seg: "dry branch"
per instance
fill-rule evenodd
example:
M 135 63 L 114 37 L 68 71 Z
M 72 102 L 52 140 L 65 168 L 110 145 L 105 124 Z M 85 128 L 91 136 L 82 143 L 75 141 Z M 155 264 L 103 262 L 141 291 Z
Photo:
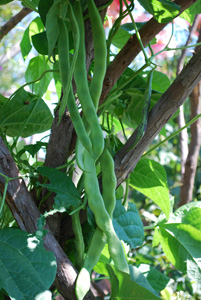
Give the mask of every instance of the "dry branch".
M 126 179 L 128 175 L 132 171 L 139 160 L 148 147 L 154 139 L 171 117 L 178 109 L 183 103 L 201 79 L 201 48 L 192 58 L 184 68 L 180 74 L 171 85 L 153 108 L 149 114 L 148 119 L 147 129 L 145 134 L 137 146 L 129 151 L 128 150 L 134 143 L 136 136 L 137 130 L 134 132 L 118 153 L 115 160 L 116 173 L 118 185 L 122 183 Z

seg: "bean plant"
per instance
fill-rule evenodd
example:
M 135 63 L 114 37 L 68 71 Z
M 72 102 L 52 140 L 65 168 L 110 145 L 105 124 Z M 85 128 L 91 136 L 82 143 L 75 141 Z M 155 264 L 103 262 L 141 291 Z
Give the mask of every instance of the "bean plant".
M 139 0 L 120 0 L 118 14 L 112 22 L 107 10 L 116 1 L 74 0 L 24 0 L 19 2 L 23 13 L 29 14 L 29 23 L 20 42 L 21 55 L 26 63 L 24 79 L 9 95 L 4 91 L 0 94 L 0 190 L 1 200 L 0 209 L 1 219 L 0 242 L 0 298 L 6 295 L 12 299 L 59 299 L 59 294 L 66 299 L 100 299 L 90 291 L 92 286 L 98 290 L 98 282 L 110 282 L 110 287 L 102 299 L 130 299 L 135 300 L 180 299 L 200 299 L 201 260 L 201 201 L 193 201 L 180 207 L 169 189 L 166 170 L 155 153 L 161 149 L 168 149 L 170 141 L 181 132 L 183 127 L 168 135 L 166 124 L 175 126 L 179 108 L 201 79 L 201 51 L 196 52 L 176 78 L 171 79 L 163 72 L 157 56 L 175 49 L 169 47 L 174 35 L 174 19 L 178 17 L 192 23 L 196 14 L 201 12 L 201 1 Z M 151 45 L 157 44 L 156 36 L 167 24 L 172 28 L 163 50 L 155 53 Z M 135 21 L 139 5 L 149 17 L 149 21 L 141 23 Z M 12 0 L 0 0 L 0 4 L 3 8 L 12 4 Z M 197 115 L 186 127 L 196 121 L 201 115 Z M 195 42 L 190 48 L 200 44 Z M 4 36 L 5 26 L 1 28 Z M 135 58 L 140 52 L 141 58 Z M 181 46 L 178 51 L 186 48 Z

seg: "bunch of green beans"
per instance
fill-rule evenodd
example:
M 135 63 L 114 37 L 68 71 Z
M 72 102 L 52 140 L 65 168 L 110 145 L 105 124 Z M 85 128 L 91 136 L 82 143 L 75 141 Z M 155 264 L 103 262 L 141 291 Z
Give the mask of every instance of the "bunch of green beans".
M 76 295 L 78 300 L 82 300 L 90 287 L 90 273 L 98 261 L 101 253 L 107 241 L 111 257 L 117 269 L 129 273 L 129 269 L 122 245 L 114 230 L 112 222 L 112 218 L 116 200 L 115 196 L 116 180 L 114 169 L 114 162 L 112 157 L 105 144 L 102 130 L 100 126 L 97 114 L 98 104 L 102 89 L 103 82 L 106 70 L 107 60 L 107 51 L 104 31 L 101 18 L 97 8 L 93 0 L 87 0 L 89 16 L 92 28 L 94 47 L 94 54 L 95 58 L 92 81 L 89 88 L 87 78 L 85 62 L 86 58 L 85 47 L 85 40 L 84 21 L 80 1 L 76 0 L 72 7 L 69 0 L 66 4 L 66 15 L 64 19 L 61 12 L 58 21 L 59 28 L 58 45 L 58 49 L 60 72 L 63 90 L 63 98 L 60 107 L 60 118 L 67 106 L 77 135 L 76 158 L 78 165 L 83 171 L 84 190 L 88 200 L 88 204 L 94 215 L 97 226 L 88 251 L 84 260 L 83 238 L 79 221 L 79 213 L 76 212 L 73 216 L 73 227 L 75 235 L 77 260 L 76 265 L 80 271 L 76 283 Z M 66 19 L 67 19 L 72 30 L 74 45 L 74 51 L 72 61 L 69 57 L 69 37 Z M 83 117 L 81 118 L 76 104 L 75 97 L 72 86 L 72 78 L 74 77 L 78 98 L 82 107 Z M 97 162 L 100 164 L 102 175 L 102 193 L 101 195 L 96 169 Z

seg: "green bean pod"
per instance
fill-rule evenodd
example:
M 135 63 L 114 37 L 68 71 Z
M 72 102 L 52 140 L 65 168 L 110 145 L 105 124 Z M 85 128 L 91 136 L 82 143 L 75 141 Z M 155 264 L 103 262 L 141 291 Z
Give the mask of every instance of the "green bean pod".
M 85 191 L 88 197 L 88 203 L 95 216 L 96 223 L 99 228 L 104 232 L 107 238 L 110 255 L 113 260 L 116 267 L 121 271 L 129 273 L 129 268 L 125 256 L 122 244 L 117 236 L 113 227 L 112 220 L 104 205 L 104 201 L 100 192 L 98 180 L 96 174 L 96 168 L 93 160 L 89 154 L 85 151 L 85 162 L 90 168 L 91 172 L 84 173 L 84 181 Z
M 114 161 L 109 151 L 106 148 L 101 156 L 100 160 L 102 172 L 103 199 L 100 194 L 95 165 L 92 159 L 85 152 L 84 159 L 90 171 L 84 174 L 84 182 L 85 190 L 88 196 L 89 205 L 94 213 L 98 227 L 97 227 L 91 242 L 89 249 L 85 258 L 83 267 L 78 276 L 76 283 L 76 294 L 78 300 L 82 300 L 90 287 L 90 273 L 98 261 L 107 239 L 109 248 L 110 255 L 118 269 L 128 273 L 129 271 L 123 248 L 113 228 L 112 221 L 112 217 L 116 201 L 115 193 L 116 183 L 116 179 L 114 171 Z
M 85 45 L 84 24 L 80 2 L 76 2 L 74 7 L 74 11 L 75 15 L 78 25 L 80 33 L 80 44 L 74 72 L 74 77 L 76 85 L 78 96 L 82 107 L 83 113 L 85 117 L 91 132 L 90 136 L 92 143 L 93 156 L 96 161 L 99 158 L 103 151 L 104 147 L 104 140 L 102 132 L 96 112 L 93 102 L 90 95 L 87 79 L 86 69 L 85 62 L 86 60 Z
M 69 66 L 68 70 L 63 68 L 63 69 L 65 73 L 66 80 L 64 83 L 63 87 L 64 91 L 67 95 L 68 96 L 72 85 L 72 81 L 74 69 L 77 58 L 79 47 L 79 43 L 80 37 L 79 30 L 74 14 L 73 10 L 70 3 L 68 3 L 68 14 L 70 21 L 72 29 L 74 45 L 74 51 L 71 65 L 69 64 Z M 63 52 L 66 50 L 66 54 L 64 53 L 62 54 L 68 55 L 68 59 L 67 57 L 68 63 L 69 63 L 69 40 L 68 31 L 66 26 L 65 21 L 60 18 L 59 31 L 59 38 L 60 38 L 58 47 L 61 48 L 62 46 L 63 44 Z M 59 112 L 59 122 L 65 110 L 67 103 L 67 96 L 66 99 L 62 99 Z M 59 50 L 62 51 L 61 49 Z
M 75 290 L 76 296 L 78 300 L 82 300 L 90 288 L 90 275 L 93 268 L 97 263 L 101 254 L 102 251 L 106 243 L 106 237 L 104 233 L 97 227 L 94 234 L 88 251 L 85 258 L 83 267 L 78 275 L 76 282 Z
M 83 267 L 84 255 L 84 242 L 82 232 L 82 230 L 79 217 L 79 211 L 72 214 L 72 225 L 73 231 L 75 235 L 75 265 L 78 270 L 79 270 Z
M 147 78 L 147 82 L 145 90 L 144 99 L 144 105 L 142 111 L 142 119 L 140 124 L 138 127 L 137 131 L 137 135 L 134 143 L 131 148 L 131 149 L 135 147 L 144 135 L 145 134 L 148 118 L 148 114 L 150 105 L 152 88 L 153 70 L 153 68 L 149 73 Z
M 102 174 L 102 190 L 103 190 L 102 194 L 104 202 L 106 209 L 112 219 L 114 209 L 116 204 L 116 198 L 115 194 L 116 184 L 116 176 L 114 170 L 114 161 L 111 154 L 108 149 L 105 149 L 103 153 L 100 158 L 100 162 Z
M 71 81 L 69 82 L 70 79 L 68 75 L 70 72 L 69 50 L 69 46 L 68 31 L 66 27 L 65 21 L 61 18 L 59 20 L 59 32 L 58 45 L 59 63 L 61 78 L 64 93 L 62 101 L 63 105 L 67 106 L 76 132 L 81 142 L 87 150 L 91 153 L 92 153 L 92 144 L 88 135 L 86 131 L 81 117 L 76 104 L 75 99 L 72 88 L 72 83 Z M 67 86 L 69 86 L 70 90 L 68 90 Z
M 105 32 L 103 26 L 101 17 L 97 8 L 93 0 L 89 0 L 87 1 L 88 5 L 89 16 L 92 28 L 94 47 L 94 67 L 92 80 L 90 86 L 90 92 L 96 111 L 98 108 L 99 100 L 102 90 L 103 80 L 104 80 L 107 64 L 107 50 L 105 36 Z

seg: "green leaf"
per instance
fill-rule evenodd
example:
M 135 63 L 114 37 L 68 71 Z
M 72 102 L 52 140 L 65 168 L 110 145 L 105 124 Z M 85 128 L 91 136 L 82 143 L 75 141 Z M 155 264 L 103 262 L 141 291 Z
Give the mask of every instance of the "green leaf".
M 129 268 L 131 279 L 132 281 L 137 283 L 138 284 L 142 287 L 145 288 L 158 297 L 159 296 L 158 294 L 153 288 L 147 279 L 144 275 L 140 270 L 141 269 L 134 267 L 136 266 L 130 265 L 129 264 Z
M 129 203 L 127 210 L 125 208 L 121 203 L 121 199 L 116 201 L 116 206 L 113 215 L 113 225 L 116 232 L 119 238 L 129 245 L 134 249 L 138 246 L 141 246 L 144 240 L 144 235 L 143 224 L 138 213 L 138 211 L 136 207 L 133 203 Z
M 130 102 L 125 110 L 124 109 L 123 116 L 123 121 L 131 127 L 132 127 L 135 129 L 137 125 L 139 125 L 142 119 L 142 110 L 144 106 L 145 99 L 142 91 L 141 93 L 138 89 L 132 88 L 130 88 L 126 90 L 126 94 L 130 96 Z
M 98 263 L 97 262 L 96 266 L 92 269 L 96 272 L 100 274 L 104 274 L 105 276 L 109 276 L 106 265 L 111 263 L 111 260 L 108 248 L 108 244 L 106 244 L 100 256 Z
M 44 55 L 48 55 L 48 44 L 46 32 L 45 31 L 40 33 L 39 33 L 32 36 L 32 42 L 34 47 L 37 51 L 40 54 Z
M 147 264 L 141 264 L 138 269 L 141 271 L 148 281 L 154 290 L 159 293 L 161 291 L 165 288 L 170 280 L 170 278 L 169 278 L 162 273 L 160 272 L 156 269 Z
M 48 290 L 54 281 L 56 273 L 56 261 L 53 253 L 46 250 L 38 239 L 33 235 L 20 230 L 18 229 L 9 228 L 0 230 L 0 289 L 3 288 L 12 299 L 20 300 L 24 299 L 31 300 L 44 298 L 43 299 L 51 299 L 51 294 Z
M 201 231 L 194 227 L 188 224 L 181 224 L 176 223 L 172 224 L 164 224 L 159 226 L 160 241 L 163 249 L 167 257 L 174 266 L 181 271 L 187 274 L 189 278 L 196 282 L 197 290 L 200 290 L 201 286 Z
M 21 0 L 21 4 L 24 6 L 29 8 L 32 9 L 32 10 L 37 12 L 37 8 L 38 6 L 39 0 Z
M 4 5 L 8 3 L 14 1 L 12 0 L 0 0 L 0 5 Z
M 80 193 L 79 193 L 71 179 L 71 178 L 64 173 L 56 169 L 47 167 L 41 167 L 37 170 L 41 175 L 45 176 L 50 180 L 50 184 L 40 184 L 41 186 L 46 187 L 49 191 L 57 193 L 56 194 L 54 202 L 54 208 L 56 211 L 60 211 L 62 212 L 68 210 L 73 210 L 80 206 L 82 204 L 81 197 Z
M 199 0 L 198 0 L 181 14 L 180 17 L 186 20 L 192 25 L 196 14 L 200 14 L 201 12 L 201 1 Z
M 1 130 L 5 132 L 6 135 L 13 137 L 18 136 L 27 137 L 37 133 L 41 133 L 50 129 L 53 119 L 52 115 L 48 107 L 43 100 L 39 97 L 33 94 L 29 93 L 22 89 L 20 89 L 11 100 L 4 105 L 0 112 L 0 126 Z
M 133 282 L 131 279 L 129 274 L 121 272 L 111 265 L 107 265 L 107 268 L 110 278 L 112 292 L 111 293 L 111 299 L 120 300 L 125 300 L 129 299 L 136 300 L 156 300 L 161 299 L 161 298 L 157 296 L 150 291 L 144 287 L 139 285 L 137 282 Z
M 153 15 L 156 20 L 160 23 L 168 23 L 174 18 L 177 16 L 180 10 L 180 6 L 173 2 L 169 0 L 139 0 L 139 2 L 149 13 Z
M 154 201 L 162 210 L 168 219 L 170 212 L 170 205 L 169 192 L 168 188 L 166 172 L 163 166 L 162 167 L 159 163 L 149 159 L 140 159 L 134 170 L 130 176 L 130 185 L 134 188 Z
M 55 84 L 56 91 L 57 93 L 58 99 L 60 99 L 62 87 L 60 75 L 60 72 L 54 72 L 53 75 L 54 80 Z M 53 65 L 53 69 L 55 70 L 59 70 L 59 63 L 60 62 L 56 61 L 55 62 Z
M 154 71 L 153 74 L 152 86 L 152 90 L 154 90 L 158 92 L 163 93 L 168 89 L 170 85 L 170 81 L 166 74 L 163 73 L 158 71 Z
M 47 145 L 48 144 L 43 142 L 37 141 L 36 144 L 32 144 L 26 145 L 23 147 L 23 149 L 18 152 L 19 158 L 26 150 L 29 154 L 30 152 L 30 154 L 33 158 L 35 154 L 44 146 L 46 147 Z
M 32 36 L 44 31 L 44 27 L 42 22 L 40 18 L 41 17 L 36 17 L 30 24 L 26 29 L 24 33 L 23 37 L 20 44 L 22 56 L 24 60 L 28 57 L 27 56 L 31 50 L 32 47 L 31 42 L 31 38 Z
M 112 44 L 118 48 L 120 49 L 125 45 L 129 38 L 130 38 L 131 34 L 129 34 L 127 30 L 122 29 L 124 28 L 119 28 L 118 32 L 117 32 L 112 40 Z
M 29 26 L 29 30 L 30 38 L 34 35 L 44 31 L 44 26 L 42 22 L 40 17 L 36 17 L 30 24 Z
M 7 101 L 9 100 L 1 94 L 0 95 L 0 107 L 2 107 L 6 102 Z
M 54 1 L 55 0 L 49 0 L 43 1 L 45 0 L 40 0 L 39 3 L 38 7 L 38 11 L 40 15 L 42 21 L 45 27 L 46 21 L 46 16 L 51 6 L 53 5 Z
M 34 81 L 41 77 L 41 76 L 46 70 L 50 70 L 50 64 L 47 58 L 45 58 L 41 56 L 37 56 L 33 58 L 32 58 L 29 63 L 27 69 L 25 73 L 25 78 L 27 83 L 33 81 Z M 40 96 L 43 96 L 47 89 L 50 82 L 53 77 L 51 72 L 47 72 L 42 78 L 41 80 L 30 85 L 31 90 Z
M 173 217 L 172 217 L 174 221 L 178 223 L 178 222 L 183 223 L 189 224 L 197 228 L 201 223 L 200 219 L 201 205 L 201 201 L 197 201 L 189 203 L 188 203 L 178 208 L 174 213 Z M 200 229 L 199 227 L 198 229 Z
M 28 57 L 27 56 L 31 50 L 32 46 L 30 40 L 29 32 L 29 28 L 28 26 L 24 32 L 23 37 L 21 41 L 20 45 L 22 56 L 24 60 Z
M 59 14 L 58 16 L 60 4 L 61 1 L 58 1 L 54 3 L 48 11 L 47 15 L 46 16 L 46 28 L 47 32 L 48 48 L 48 54 L 49 58 L 53 56 L 57 41 L 59 33 L 59 29 L 58 22 Z

